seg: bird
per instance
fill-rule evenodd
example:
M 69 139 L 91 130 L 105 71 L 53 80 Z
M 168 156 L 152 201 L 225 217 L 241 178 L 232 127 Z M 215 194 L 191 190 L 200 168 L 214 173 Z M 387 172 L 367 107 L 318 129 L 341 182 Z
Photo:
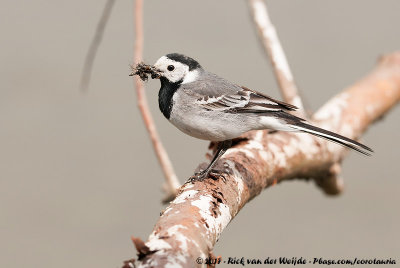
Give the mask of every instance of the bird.
M 236 138 L 249 131 L 269 129 L 274 131 L 305 132 L 340 144 L 366 155 L 371 155 L 372 149 L 356 141 L 333 132 L 311 125 L 304 119 L 292 114 L 298 107 L 275 99 L 267 95 L 236 84 L 204 69 L 197 60 L 179 53 L 171 53 L 159 58 L 150 69 L 152 79 L 160 79 L 161 85 L 158 95 L 159 108 L 165 118 L 177 128 L 186 134 L 199 139 L 217 142 L 217 150 L 207 168 L 196 173 L 191 179 L 202 180 L 208 177 L 210 173 L 214 173 L 213 167 L 220 158 L 232 145 L 232 139 Z

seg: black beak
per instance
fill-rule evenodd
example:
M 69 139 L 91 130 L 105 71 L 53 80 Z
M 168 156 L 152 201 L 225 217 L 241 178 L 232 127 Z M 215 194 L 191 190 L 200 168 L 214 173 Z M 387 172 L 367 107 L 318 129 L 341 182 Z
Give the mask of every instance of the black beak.
M 152 75 L 151 73 L 151 78 L 154 79 L 160 79 L 161 77 L 161 73 L 158 69 L 157 71 L 153 71 Z
M 158 69 L 154 66 L 152 66 L 151 65 L 149 74 L 151 74 L 151 78 L 154 79 L 160 79 L 162 75 L 162 71 Z

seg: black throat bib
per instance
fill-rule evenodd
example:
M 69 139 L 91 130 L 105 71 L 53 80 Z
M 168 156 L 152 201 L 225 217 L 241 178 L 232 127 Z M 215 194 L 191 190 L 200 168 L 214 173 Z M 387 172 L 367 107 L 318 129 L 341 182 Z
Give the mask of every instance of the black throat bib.
M 158 94 L 159 108 L 160 110 L 167 119 L 169 119 L 173 105 L 173 96 L 180 86 L 182 82 L 182 80 L 178 81 L 179 82 L 172 83 L 164 77 L 160 78 L 161 83 L 161 87 Z

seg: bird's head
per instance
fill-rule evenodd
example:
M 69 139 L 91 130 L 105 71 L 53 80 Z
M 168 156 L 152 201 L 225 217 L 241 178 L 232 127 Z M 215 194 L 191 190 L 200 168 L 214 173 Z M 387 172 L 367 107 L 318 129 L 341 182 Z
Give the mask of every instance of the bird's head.
M 155 71 L 152 75 L 152 78 L 158 78 L 167 80 L 170 83 L 179 83 L 183 84 L 192 82 L 197 80 L 202 70 L 201 65 L 195 60 L 191 58 L 181 54 L 176 53 L 172 53 L 161 57 L 156 62 L 153 67 Z

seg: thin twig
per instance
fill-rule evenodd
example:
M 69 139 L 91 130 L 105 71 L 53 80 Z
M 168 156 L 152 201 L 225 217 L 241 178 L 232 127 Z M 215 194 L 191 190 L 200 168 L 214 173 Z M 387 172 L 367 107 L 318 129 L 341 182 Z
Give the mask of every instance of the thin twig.
M 112 10 L 115 0 L 107 0 L 105 7 L 104 7 L 102 15 L 99 21 L 93 38 L 86 56 L 82 73 L 80 87 L 81 90 L 87 90 L 90 82 L 91 74 L 93 67 L 94 60 L 96 56 L 97 51 L 102 39 L 104 32 L 106 26 Z
M 263 0 L 248 0 L 248 2 L 255 25 L 258 31 L 258 35 L 263 45 L 265 51 L 268 55 L 271 61 L 279 87 L 285 101 L 298 107 L 297 115 L 305 116 L 304 107 L 297 88 L 291 71 L 276 31 L 274 26 L 271 21 L 267 9 L 267 7 Z
M 248 0 L 249 5 L 254 23 L 258 31 L 258 35 L 264 49 L 270 60 L 283 97 L 285 101 L 298 107 L 299 109 L 293 113 L 303 118 L 307 117 L 302 100 L 296 85 L 285 54 L 274 26 L 271 21 L 266 4 L 265 4 L 264 0 Z M 334 163 L 331 168 L 331 171 L 324 174 L 320 174 L 320 178 L 314 178 L 320 188 L 326 193 L 331 195 L 340 193 L 343 189 L 343 180 L 340 176 L 340 163 Z
M 167 194 L 165 200 L 171 200 L 176 196 L 177 190 L 180 186 L 179 182 L 166 151 L 161 142 L 149 109 L 143 83 L 139 77 L 135 76 L 134 80 L 137 93 L 138 105 L 144 121 L 144 123 L 150 136 L 154 149 L 166 179 L 166 187 L 163 187 Z M 134 8 L 135 37 L 134 56 L 134 64 L 141 62 L 143 53 L 143 0 L 136 0 Z

